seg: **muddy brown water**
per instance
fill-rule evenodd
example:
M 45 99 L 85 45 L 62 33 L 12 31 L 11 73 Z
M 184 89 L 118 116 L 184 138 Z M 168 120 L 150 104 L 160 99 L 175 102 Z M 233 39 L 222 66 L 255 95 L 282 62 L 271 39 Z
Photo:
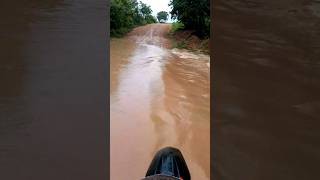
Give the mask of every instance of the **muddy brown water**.
M 106 101 L 101 94 L 107 92 L 103 62 L 105 61 L 106 7 L 105 1 L 89 0 L 9 0 L 1 2 L 0 10 L 0 44 L 1 48 L 0 59 L 0 175 L 1 179 L 108 179 L 104 157 L 107 151 L 105 135 L 106 129 Z M 215 17 L 214 38 L 215 60 L 213 71 L 212 87 L 216 87 L 213 95 L 214 127 L 212 143 L 216 149 L 214 160 L 216 179 L 236 180 L 249 179 L 270 180 L 319 179 L 318 166 L 320 161 L 319 130 L 320 75 L 319 64 L 319 2 L 315 0 L 298 1 L 292 0 L 265 1 L 215 0 L 213 5 Z M 118 140 L 114 150 L 112 177 L 119 177 L 125 174 L 118 171 L 122 167 L 127 168 L 133 177 L 139 177 L 143 175 L 155 151 L 163 145 L 169 144 L 181 147 L 184 156 L 191 161 L 189 167 L 193 176 L 208 178 L 208 169 L 202 164 L 208 164 L 208 147 L 202 147 L 200 139 L 206 139 L 207 123 L 190 124 L 191 115 L 185 110 L 192 107 L 191 100 L 198 101 L 206 101 L 206 95 L 199 99 L 200 90 L 192 83 L 192 78 L 207 79 L 200 75 L 202 67 L 193 67 L 201 64 L 180 60 L 158 67 L 160 62 L 150 65 L 156 70 L 147 77 L 147 67 L 142 82 L 137 82 L 140 87 L 136 89 L 129 85 L 129 74 L 135 75 L 135 70 L 128 67 L 131 57 L 117 62 L 114 73 L 111 85 L 112 100 L 121 99 L 113 106 L 115 119 L 126 120 L 119 105 L 125 104 L 124 109 L 134 107 L 130 114 L 129 121 L 138 112 L 143 112 L 137 124 L 116 123 L 113 137 Z M 134 56 L 134 52 L 139 49 L 137 43 L 120 42 L 125 49 L 118 48 L 118 58 Z M 126 86 L 142 93 L 149 92 L 149 96 L 136 97 L 141 103 L 123 100 L 126 92 L 119 90 Z M 192 112 L 205 112 L 205 108 L 193 106 Z M 134 153 L 134 157 L 123 153 L 124 159 L 117 150 Z M 152 103 L 147 109 L 141 110 L 149 99 Z M 176 120 L 180 117 L 190 117 L 181 123 Z M 150 131 L 150 137 L 143 135 L 141 131 Z M 147 45 L 139 51 L 157 47 Z M 185 69 L 187 65 L 193 65 L 187 73 Z M 142 163 L 131 162 L 127 159 L 138 161 L 142 159 Z M 154 123 L 143 123 L 152 118 Z M 105 124 L 97 123 L 98 118 Z M 143 144 L 136 140 L 141 137 Z M 151 86 L 145 85 L 161 81 Z M 181 97 L 173 89 L 181 92 Z M 192 136 L 181 131 L 191 132 Z M 170 136 L 175 138 L 157 138 Z M 200 86 L 205 86 L 206 79 Z M 197 146 L 204 149 L 202 153 Z M 194 138 L 192 142 L 185 140 Z M 173 129 L 177 125 L 181 128 Z M 92 148 L 99 146 L 104 148 Z
M 286 180 L 319 179 L 320 145 L 319 141 L 320 137 L 320 68 L 319 64 L 320 46 L 320 30 L 319 1 L 310 0 L 302 1 L 291 0 L 265 1 L 217 0 L 213 2 L 214 23 L 213 30 L 214 36 L 213 40 L 214 58 L 212 73 L 213 77 L 212 84 L 214 88 L 212 97 L 213 101 L 213 144 L 215 148 L 214 159 L 215 179 L 238 180 Z
M 75 179 L 79 180 L 98 179 L 107 179 L 107 140 L 106 136 L 107 128 L 106 102 L 107 82 L 106 60 L 107 56 L 106 52 L 107 46 L 105 39 L 107 29 L 106 24 L 106 2 L 97 0 L 15 0 L 11 1 L 7 0 L 0 3 L 0 124 L 0 179 L 12 180 L 21 179 L 46 180 L 61 179 Z
M 138 28 L 125 38 L 111 40 L 110 49 L 111 69 L 110 116 L 110 131 L 111 135 L 110 154 L 111 179 L 142 179 L 156 151 L 163 147 L 172 146 L 179 148 L 182 152 L 189 167 L 193 179 L 210 179 L 210 88 L 209 67 L 210 59 L 208 55 L 175 49 L 167 49 L 163 36 L 168 30 L 169 25 L 155 24 Z

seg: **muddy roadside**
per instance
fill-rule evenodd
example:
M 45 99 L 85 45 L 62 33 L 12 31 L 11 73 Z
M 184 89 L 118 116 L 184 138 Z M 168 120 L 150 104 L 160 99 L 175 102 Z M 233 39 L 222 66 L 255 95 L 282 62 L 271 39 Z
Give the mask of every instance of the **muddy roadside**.
M 171 42 L 171 48 L 186 49 L 192 51 L 200 52 L 202 53 L 209 54 L 210 52 L 209 46 L 210 38 L 199 38 L 199 37 L 195 35 L 195 31 L 191 30 L 177 29 L 172 23 L 170 26 L 170 30 L 167 34 L 166 36 Z

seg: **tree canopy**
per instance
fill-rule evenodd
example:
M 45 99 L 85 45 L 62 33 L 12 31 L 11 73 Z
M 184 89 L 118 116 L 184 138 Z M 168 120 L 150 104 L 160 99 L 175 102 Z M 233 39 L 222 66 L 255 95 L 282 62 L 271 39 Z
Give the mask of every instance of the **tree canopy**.
M 110 7 L 110 35 L 113 36 L 119 36 L 125 33 L 126 33 L 136 26 L 152 23 L 156 23 L 156 18 L 152 16 L 152 10 L 150 6 L 140 1 L 134 0 L 111 0 Z
M 157 18 L 160 23 L 160 19 L 161 20 L 167 21 L 168 19 L 169 14 L 165 11 L 161 11 L 157 13 Z
M 170 13 L 172 17 L 172 19 L 176 19 L 184 24 L 186 29 L 192 29 L 196 31 L 197 35 L 202 36 L 208 36 L 210 33 L 210 1 L 208 0 L 171 0 L 168 6 L 172 6 L 172 10 Z

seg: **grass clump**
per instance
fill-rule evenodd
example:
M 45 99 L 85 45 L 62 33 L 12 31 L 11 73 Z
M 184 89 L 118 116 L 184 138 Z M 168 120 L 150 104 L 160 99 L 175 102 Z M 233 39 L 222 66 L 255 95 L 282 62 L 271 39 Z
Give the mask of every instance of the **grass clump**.
M 173 33 L 179 30 L 181 30 L 185 28 L 184 24 L 180 22 L 173 22 L 171 26 L 170 33 Z

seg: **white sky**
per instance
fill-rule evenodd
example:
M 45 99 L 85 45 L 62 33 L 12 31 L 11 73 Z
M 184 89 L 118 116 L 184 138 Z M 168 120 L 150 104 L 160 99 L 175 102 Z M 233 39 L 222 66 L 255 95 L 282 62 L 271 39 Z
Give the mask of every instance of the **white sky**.
M 172 22 L 170 15 L 171 8 L 168 5 L 170 1 L 171 0 L 140 0 L 143 2 L 148 5 L 150 5 L 153 12 L 152 13 L 156 18 L 157 13 L 161 11 L 167 11 L 169 15 L 168 22 Z

